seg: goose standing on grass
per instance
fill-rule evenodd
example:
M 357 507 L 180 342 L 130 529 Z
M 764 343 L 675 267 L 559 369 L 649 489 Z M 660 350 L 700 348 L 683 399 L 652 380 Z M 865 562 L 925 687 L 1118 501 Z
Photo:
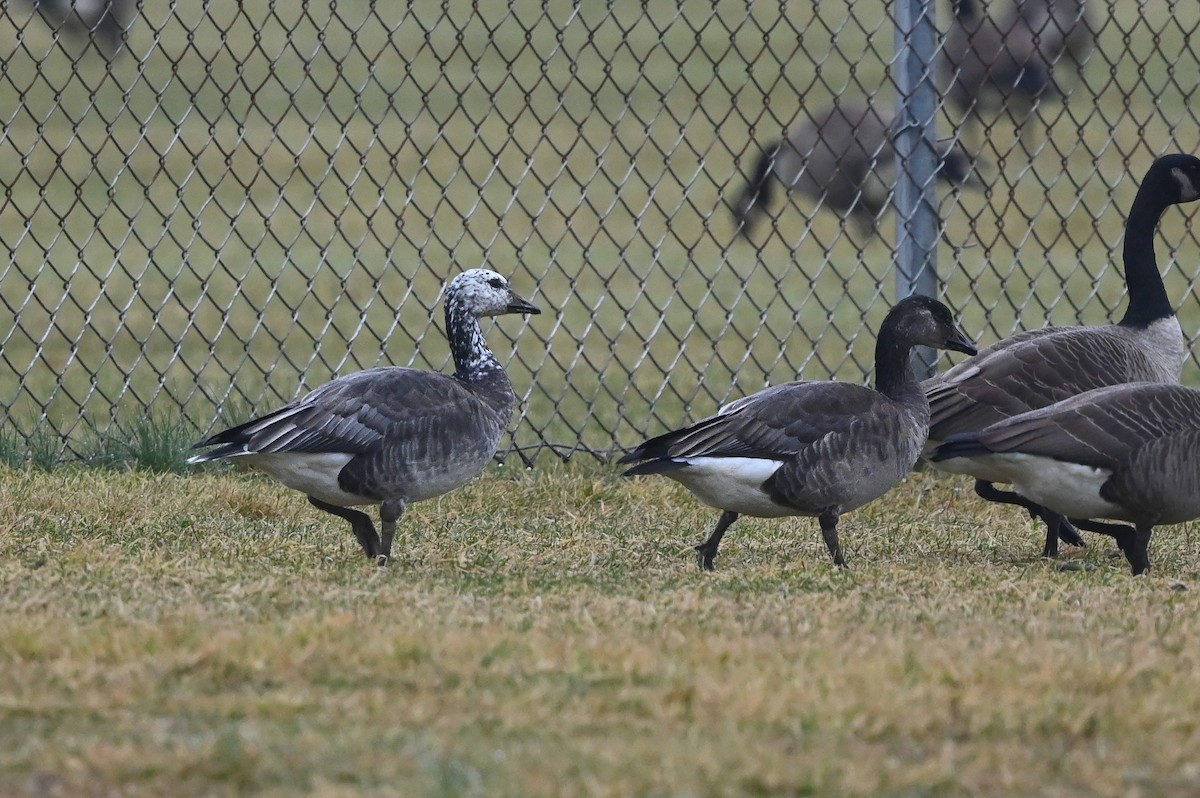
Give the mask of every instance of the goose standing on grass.
M 1007 15 L 1001 18 L 998 26 L 1001 31 L 1025 30 L 1021 35 L 1031 37 L 1036 52 L 1043 66 L 1049 71 L 1061 64 L 1068 64 L 1078 72 L 1094 47 L 1094 18 L 1087 0 L 1015 0 Z
M 638 463 L 623 476 L 662 474 L 681 483 L 702 502 L 723 511 L 711 536 L 696 548 L 701 569 L 712 570 L 722 536 L 741 514 L 763 517 L 816 516 L 834 564 L 845 567 L 837 529 L 839 516 L 878 498 L 902 480 L 919 457 L 928 432 L 929 408 L 909 361 L 913 346 L 924 345 L 974 354 L 975 348 L 953 321 L 949 308 L 934 299 L 914 295 L 897 303 L 884 318 L 875 346 L 875 390 L 856 384 L 836 382 L 795 382 L 771 387 L 722 407 L 718 414 L 686 428 L 651 439 L 624 457 L 621 463 Z
M 978 431 L 953 437 L 933 451 L 933 460 L 967 457 L 989 463 L 1030 500 L 1070 518 L 1077 527 L 1115 537 L 1135 576 L 1150 569 L 1147 549 L 1153 527 L 1200 518 L 1200 390 L 1177 385 L 1136 383 L 1095 389 L 1047 407 L 1014 416 Z M 1097 522 L 1101 518 L 1132 522 L 1134 526 Z
M 1054 403 L 1096 388 L 1137 381 L 1178 383 L 1186 354 L 1184 336 L 1167 295 L 1155 258 L 1154 237 L 1157 224 L 1168 206 L 1200 200 L 1200 159 L 1183 153 L 1159 157 L 1144 176 L 1128 217 L 1123 252 L 1129 308 L 1119 323 L 1096 327 L 1052 327 L 1020 333 L 997 343 L 923 384 L 931 409 L 930 446 L 960 434 L 978 431 L 1006 418 Z M 1046 521 L 1048 528 L 1043 557 L 1057 556 L 1059 537 L 1080 546 L 1084 542 L 1064 519 L 1016 494 L 996 489 L 994 483 L 1007 483 L 1006 474 L 994 468 L 992 460 L 965 457 L 941 458 L 935 465 L 941 470 L 975 476 L 977 494 L 990 501 L 1018 504 Z
M 515 294 L 504 277 L 488 269 L 473 269 L 456 276 L 445 291 L 446 329 L 455 366 L 453 375 L 396 367 L 377 368 L 338 378 L 281 409 L 198 442 L 195 448 L 218 447 L 188 460 L 191 464 L 226 458 L 240 458 L 308 497 L 313 506 L 347 520 L 367 556 L 384 565 L 390 557 L 396 525 L 410 503 L 432 498 L 459 487 L 479 474 L 495 454 L 515 408 L 516 397 L 505 370 L 486 344 L 478 318 L 506 314 L 538 314 L 541 310 Z M 381 537 L 368 516 L 351 507 L 380 504 Z
M 766 147 L 755 163 L 751 178 L 733 203 L 732 210 L 740 233 L 749 236 L 776 194 L 777 183 L 789 193 L 797 192 L 825 205 L 847 219 L 854 219 L 864 232 L 874 233 L 880 215 L 890 201 L 896 177 L 896 151 L 894 141 L 894 112 L 880 110 L 869 104 L 839 102 L 819 112 L 808 122 L 795 129 L 785 140 Z M 948 141 L 939 143 L 938 178 L 950 184 L 977 187 L 983 186 L 971 173 L 971 159 L 956 143 Z
M 1026 25 L 1010 22 L 1003 28 L 980 10 L 976 0 L 951 0 L 953 17 L 941 50 L 940 70 L 946 98 L 962 115 L 964 121 L 978 120 L 984 111 L 991 113 L 1008 112 L 1019 125 L 1028 117 L 1038 99 L 1056 97 L 1060 95 L 1038 50 L 1039 39 Z

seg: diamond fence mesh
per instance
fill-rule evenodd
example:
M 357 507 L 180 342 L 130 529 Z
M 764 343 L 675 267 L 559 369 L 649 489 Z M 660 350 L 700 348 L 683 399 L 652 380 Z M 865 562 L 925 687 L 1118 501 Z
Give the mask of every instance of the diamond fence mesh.
M 876 0 L 830 2 L 534 3 L 231 2 L 139 4 L 132 0 L 10 0 L 0 30 L 0 232 L 5 258 L 0 267 L 0 397 L 10 426 L 25 439 L 48 430 L 68 449 L 126 419 L 180 410 L 204 432 L 216 424 L 277 406 L 339 374 L 387 363 L 441 369 L 449 362 L 438 310 L 442 283 L 459 270 L 487 264 L 505 274 L 546 313 L 489 324 L 488 335 L 524 401 L 507 456 L 606 454 L 766 385 L 796 378 L 864 380 L 869 375 L 875 328 L 895 295 L 894 216 L 886 207 L 895 178 L 888 121 L 895 105 L 893 6 Z M 944 92 L 938 129 L 971 170 L 939 184 L 941 291 L 981 342 L 1045 323 L 1104 323 L 1124 302 L 1118 250 L 1136 182 L 1157 154 L 1197 150 L 1198 14 L 1185 14 L 1174 2 L 1090 3 L 1066 21 L 1039 12 L 1046 0 L 959 3 L 994 22 L 1004 41 L 983 60 L 1017 57 L 1022 69 L 994 77 L 991 90 L 966 89 L 976 108 L 965 112 Z M 1187 334 L 1196 335 L 1197 244 L 1186 205 L 1164 219 L 1158 255 Z M 949 59 L 956 25 L 949 0 L 936 0 L 942 84 L 970 65 Z M 1049 79 L 1032 101 L 1015 91 L 1037 77 L 1040 57 Z M 1052 42 L 1060 28 L 1075 33 L 1061 55 Z M 774 180 L 753 179 L 765 152 Z M 974 21 L 967 40 L 987 38 Z

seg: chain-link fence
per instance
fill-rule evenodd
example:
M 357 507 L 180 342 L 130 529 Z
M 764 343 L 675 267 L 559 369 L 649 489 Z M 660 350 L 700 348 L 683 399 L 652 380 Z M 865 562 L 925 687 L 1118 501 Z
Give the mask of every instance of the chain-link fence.
M 385 363 L 444 369 L 448 359 L 438 306 L 441 284 L 458 270 L 488 264 L 546 310 L 542 317 L 499 319 L 487 332 L 524 400 L 512 452 L 608 452 L 764 385 L 800 377 L 863 380 L 869 372 L 876 325 L 894 297 L 892 136 L 894 25 L 892 4 L 873 0 L 822 2 L 510 3 L 232 2 L 138 4 L 131 0 L 9 0 L 1 28 L 0 265 L 0 402 L 19 435 L 50 429 L 68 446 L 87 430 L 103 431 L 123 418 L 180 409 L 204 431 L 225 416 L 268 410 L 337 375 Z M 963 85 L 942 93 L 939 274 L 943 293 L 983 343 L 1025 325 L 1107 322 L 1124 302 L 1118 250 L 1136 182 L 1158 153 L 1197 150 L 1198 10 L 1170 1 L 1048 3 L 1068 16 L 1041 14 L 1047 0 L 956 2 L 936 0 L 942 85 L 956 74 Z M 1165 219 L 1158 254 L 1186 333 L 1195 335 L 1197 242 L 1183 207 Z M 965 30 L 980 43 L 998 30 L 1007 41 L 980 58 L 989 63 L 1016 58 L 1018 68 L 969 84 L 970 49 L 952 52 Z M 979 107 L 970 125 L 955 92 Z M 776 179 L 755 180 L 760 165 Z

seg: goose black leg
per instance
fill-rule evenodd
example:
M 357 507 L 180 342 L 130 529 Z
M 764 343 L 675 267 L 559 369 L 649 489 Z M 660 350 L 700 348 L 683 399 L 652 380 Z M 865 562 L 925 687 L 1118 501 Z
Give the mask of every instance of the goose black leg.
M 380 552 L 380 541 L 370 517 L 359 511 L 326 503 L 309 495 L 308 500 L 314 507 L 344 519 L 350 523 L 356 538 L 364 550 L 367 558 L 376 558 Z
M 705 542 L 694 547 L 698 554 L 697 560 L 700 568 L 705 571 L 715 571 L 714 561 L 722 538 L 726 531 L 739 517 L 738 513 L 730 511 L 724 511 L 720 517 L 716 526 L 710 536 Z
M 1152 526 L 1138 526 L 1135 530 L 1134 545 L 1135 555 L 1138 561 L 1133 567 L 1133 573 L 1136 575 L 1148 572 L 1151 568 L 1148 553 L 1148 546 L 1151 536 L 1152 530 Z
M 406 507 L 406 501 L 403 497 L 398 499 L 389 499 L 382 502 L 380 511 L 381 521 L 381 545 L 378 555 L 378 565 L 385 566 L 390 558 L 397 523 L 404 514 Z
M 1073 519 L 1071 521 L 1077 528 L 1113 537 L 1129 563 L 1133 574 L 1138 575 L 1144 573 L 1150 569 L 1147 550 L 1152 527 L 1138 528 L 1128 525 L 1094 521 L 1089 519 Z
M 824 511 L 818 518 L 822 533 L 826 544 L 835 565 L 843 568 L 847 567 L 840 545 L 837 527 L 840 514 L 839 508 Z
M 1059 552 L 1058 545 L 1060 540 L 1069 544 L 1081 547 L 1086 547 L 1086 543 L 1078 532 L 1064 516 L 1037 505 L 1033 505 L 1028 509 L 1031 517 L 1040 519 L 1046 524 L 1047 530 L 1042 556 L 1044 558 L 1056 558 Z
M 1063 516 L 1052 512 L 1012 491 L 1003 491 L 996 488 L 994 484 L 983 480 L 975 480 L 975 492 L 980 498 L 995 503 L 1011 504 L 1022 507 L 1027 510 L 1032 518 L 1040 518 L 1047 526 L 1047 533 L 1042 556 L 1050 558 L 1057 557 L 1059 539 L 1072 546 L 1085 547 L 1086 542 L 1070 522 Z

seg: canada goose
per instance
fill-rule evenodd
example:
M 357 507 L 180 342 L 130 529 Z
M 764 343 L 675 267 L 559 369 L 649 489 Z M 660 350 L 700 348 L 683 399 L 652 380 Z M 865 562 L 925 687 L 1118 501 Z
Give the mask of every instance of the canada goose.
M 1026 26 L 1012 23 L 1003 28 L 980 11 L 975 0 L 950 0 L 954 17 L 945 36 L 939 65 L 946 98 L 963 116 L 964 120 L 977 120 L 984 111 L 989 113 L 1008 112 L 1019 124 L 1028 117 L 1037 98 L 1057 97 L 1058 91 L 1045 64 L 1039 55 L 1036 38 Z
M 954 436 L 933 451 L 932 459 L 967 457 L 989 463 L 1026 498 L 1070 518 L 1080 528 L 1114 536 L 1136 575 L 1150 569 L 1147 548 L 1153 526 L 1180 523 L 1200 516 L 1200 390 L 1169 384 L 1135 383 L 1095 389 L 1043 408 L 1020 414 L 974 432 Z M 1101 518 L 1133 522 L 1133 527 L 1095 521 Z
M 1094 26 L 1093 19 L 1087 0 L 1013 0 L 1013 5 L 997 26 L 1005 32 L 1020 30 L 1028 32 L 1019 35 L 1030 36 L 1036 52 L 1044 67 L 1049 70 L 1062 63 L 1068 63 L 1078 71 L 1094 46 Z
M 116 57 L 124 47 L 128 29 L 137 11 L 137 0 L 25 0 L 46 22 L 56 32 L 61 30 L 78 39 L 94 43 L 101 54 L 110 60 Z
M 377 368 L 338 378 L 286 407 L 203 440 L 194 448 L 218 447 L 189 459 L 189 464 L 236 457 L 264 471 L 287 486 L 305 493 L 315 507 L 347 520 L 367 556 L 387 564 L 396 527 L 408 504 L 450 492 L 479 474 L 494 455 L 511 418 L 517 400 L 504 369 L 487 345 L 477 318 L 507 314 L 538 314 L 541 310 L 514 294 L 504 276 L 486 269 L 472 269 L 453 278 L 445 292 L 446 329 L 455 366 L 453 375 L 396 367 Z M 380 504 L 382 538 L 367 515 L 350 507 Z
M 794 382 L 772 387 L 722 406 L 718 414 L 683 429 L 650 439 L 625 456 L 621 463 L 638 463 L 623 475 L 662 474 L 683 484 L 703 503 L 723 511 L 711 536 L 696 548 L 701 569 L 712 570 L 722 536 L 741 514 L 763 517 L 816 516 L 834 564 L 845 566 L 837 531 L 838 517 L 875 499 L 900 482 L 918 459 L 928 431 L 928 406 L 909 362 L 912 347 L 920 344 L 974 354 L 975 348 L 955 324 L 946 305 L 925 296 L 912 296 L 897 303 L 884 318 L 876 343 L 875 390 L 856 384 L 833 382 Z
M 878 218 L 890 200 L 896 177 L 896 152 L 894 141 L 894 113 L 881 111 L 869 104 L 836 103 L 819 112 L 808 122 L 795 129 L 788 138 L 767 147 L 755 163 L 751 179 L 733 203 L 732 210 L 740 232 L 749 235 L 773 199 L 778 182 L 789 192 L 798 192 L 857 222 L 866 233 L 875 231 Z M 972 174 L 970 157 L 951 140 L 938 143 L 940 159 L 938 177 L 947 183 L 977 187 L 982 184 Z
M 1126 312 L 1120 323 L 1094 327 L 1053 327 L 1023 332 L 1003 340 L 923 383 L 931 408 L 930 446 L 959 434 L 981 430 L 1005 418 L 1060 401 L 1095 388 L 1137 381 L 1177 383 L 1187 354 L 1182 332 L 1166 292 L 1154 255 L 1154 236 L 1158 221 L 1170 205 L 1200 200 L 1200 159 L 1183 153 L 1159 157 L 1144 176 L 1128 216 L 1123 254 L 1129 300 Z M 935 465 L 942 470 L 975 476 L 977 494 L 991 501 L 1019 504 L 1045 520 L 1049 528 L 1042 556 L 1056 556 L 1059 536 L 1081 546 L 1083 541 L 1063 520 L 1010 493 L 997 490 L 992 483 L 1007 482 L 1005 474 L 991 467 L 990 461 L 962 457 L 942 460 Z

